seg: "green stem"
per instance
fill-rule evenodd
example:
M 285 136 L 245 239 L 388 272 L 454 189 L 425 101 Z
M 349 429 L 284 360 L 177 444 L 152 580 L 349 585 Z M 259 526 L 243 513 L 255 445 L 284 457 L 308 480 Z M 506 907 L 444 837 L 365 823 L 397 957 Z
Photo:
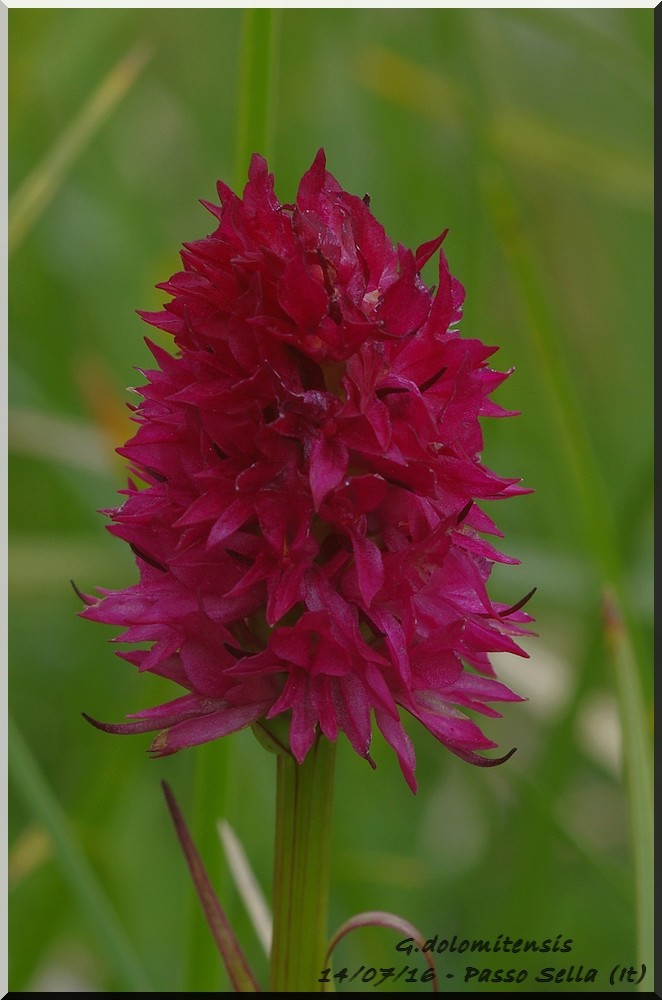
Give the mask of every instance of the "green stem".
M 280 11 L 266 8 L 245 8 L 243 18 L 243 37 L 240 68 L 235 164 L 235 183 L 242 187 L 250 157 L 253 152 L 260 152 L 267 158 L 271 157 L 277 93 L 277 63 Z
M 330 876 L 332 791 L 336 745 L 320 735 L 300 766 L 290 754 L 279 754 L 277 761 L 276 833 L 273 908 L 274 927 L 271 960 L 270 992 L 320 992 L 318 982 L 325 958 L 327 938 L 327 918 Z

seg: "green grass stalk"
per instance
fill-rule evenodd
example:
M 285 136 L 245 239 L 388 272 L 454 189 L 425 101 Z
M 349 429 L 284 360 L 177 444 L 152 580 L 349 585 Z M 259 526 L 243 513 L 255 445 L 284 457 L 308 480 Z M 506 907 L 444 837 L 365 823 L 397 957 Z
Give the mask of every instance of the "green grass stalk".
M 9 774 L 16 792 L 23 800 L 37 822 L 41 824 L 51 838 L 56 858 L 72 894 L 78 901 L 107 956 L 110 965 L 122 982 L 126 992 L 153 992 L 152 985 L 107 895 L 82 848 L 71 829 L 62 810 L 38 764 L 34 758 L 17 725 L 9 718 L 8 735 L 11 748 Z

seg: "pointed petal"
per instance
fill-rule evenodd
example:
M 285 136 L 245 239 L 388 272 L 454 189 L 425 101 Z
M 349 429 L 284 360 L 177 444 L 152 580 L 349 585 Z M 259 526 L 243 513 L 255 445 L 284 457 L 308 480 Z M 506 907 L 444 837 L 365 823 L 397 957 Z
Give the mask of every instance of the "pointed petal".
M 315 443 L 311 454 L 309 478 L 315 509 L 319 510 L 320 504 L 331 490 L 338 485 L 347 471 L 348 459 L 348 452 L 346 447 L 342 442 L 335 439 L 328 440 L 324 435 L 320 435 Z
M 358 532 L 352 532 L 352 540 L 359 588 L 367 609 L 371 606 L 373 599 L 382 587 L 384 580 L 384 568 L 382 555 L 377 545 L 371 540 Z

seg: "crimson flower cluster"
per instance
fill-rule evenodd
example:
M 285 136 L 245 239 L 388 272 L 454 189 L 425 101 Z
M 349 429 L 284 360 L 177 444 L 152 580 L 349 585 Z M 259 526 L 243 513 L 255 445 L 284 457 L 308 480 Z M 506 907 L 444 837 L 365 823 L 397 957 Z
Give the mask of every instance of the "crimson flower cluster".
M 514 639 L 530 616 L 490 600 L 485 586 L 494 561 L 517 562 L 497 552 L 481 535 L 501 534 L 477 502 L 526 492 L 483 466 L 480 417 L 508 415 L 489 395 L 507 377 L 485 364 L 496 349 L 457 334 L 464 293 L 440 249 L 445 233 L 414 251 L 392 244 L 364 200 L 345 192 L 328 171 L 320 149 L 292 204 L 279 203 L 265 160 L 254 154 L 242 199 L 219 182 L 220 206 L 203 202 L 219 223 L 210 236 L 183 246 L 183 269 L 160 287 L 172 297 L 162 312 L 141 314 L 147 322 L 174 337 L 176 356 L 147 341 L 158 367 L 147 372 L 133 416 L 138 432 L 120 451 L 144 486 L 130 480 L 121 507 L 109 511 L 111 532 L 128 542 L 137 558 L 140 581 L 124 590 L 99 590 L 82 616 L 126 629 L 117 639 L 138 647 L 118 654 L 140 669 L 172 679 L 189 693 L 119 725 L 97 724 L 110 732 L 158 732 L 150 750 L 161 756 L 226 735 L 264 719 L 287 716 L 291 751 L 301 762 L 320 732 L 334 742 L 343 731 L 354 750 L 369 761 L 373 719 L 397 755 L 406 780 L 415 790 L 413 745 L 399 713 L 409 712 L 457 756 L 478 765 L 500 763 L 478 752 L 496 746 L 463 710 L 500 715 L 489 703 L 520 699 L 495 677 L 488 654 L 493 651 L 522 652 Z M 439 250 L 437 291 L 426 287 L 419 272 Z

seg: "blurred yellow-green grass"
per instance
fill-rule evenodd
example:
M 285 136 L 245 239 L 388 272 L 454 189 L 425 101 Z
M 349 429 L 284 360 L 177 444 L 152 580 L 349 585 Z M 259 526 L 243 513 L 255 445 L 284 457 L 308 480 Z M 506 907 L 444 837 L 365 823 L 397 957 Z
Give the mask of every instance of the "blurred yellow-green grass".
M 521 476 L 536 492 L 491 509 L 521 566 L 494 572 L 493 591 L 512 604 L 534 585 L 537 638 L 528 641 L 529 661 L 499 658 L 498 672 L 529 700 L 486 726 L 492 738 L 519 751 L 503 769 L 476 770 L 456 759 L 414 725 L 420 792 L 410 795 L 391 751 L 375 738 L 376 773 L 341 744 L 336 788 L 330 930 L 359 910 L 393 910 L 418 926 L 426 937 L 573 939 L 571 954 L 477 956 L 446 952 L 437 959 L 444 991 L 607 991 L 610 969 L 653 962 L 647 951 L 648 751 L 652 690 L 652 9 L 297 9 L 280 11 L 279 68 L 271 159 L 281 200 L 288 201 L 320 145 L 344 188 L 371 195 L 373 209 L 394 240 L 414 247 L 449 226 L 445 252 L 468 292 L 462 331 L 501 347 L 494 363 L 515 370 L 497 398 L 521 417 L 485 423 L 485 462 L 501 474 Z M 12 716 L 23 737 L 16 744 L 10 789 L 10 988 L 11 992 L 187 990 L 201 969 L 206 990 L 229 990 L 207 938 L 190 943 L 194 903 L 159 785 L 165 777 L 189 813 L 194 807 L 194 769 L 212 775 L 226 752 L 214 745 L 157 762 L 146 758 L 147 738 L 114 739 L 86 726 L 81 711 L 110 721 L 174 695 L 172 688 L 114 658 L 105 629 L 80 620 L 70 578 L 82 589 L 129 584 L 136 573 L 130 553 L 106 533 L 99 509 L 113 505 L 126 473 L 113 451 L 130 434 L 125 393 L 149 358 L 136 308 L 156 309 L 164 299 L 153 287 L 177 269 L 179 245 L 207 233 L 213 224 L 196 199 L 214 197 L 217 177 L 234 182 L 242 9 L 16 9 L 9 12 L 10 176 L 10 687 Z M 248 732 L 229 739 L 229 781 L 204 811 L 230 820 L 268 896 L 272 862 L 274 764 Z M 335 968 L 425 966 L 395 951 L 395 935 L 376 929 L 351 935 L 338 948 Z M 227 871 L 214 829 L 203 846 L 209 869 L 263 982 L 267 963 Z M 528 970 L 522 985 L 463 982 L 467 965 Z M 537 982 L 540 967 L 597 969 L 594 981 Z M 381 990 L 428 991 L 430 986 L 386 983 Z M 355 981 L 336 990 L 374 992 L 374 985 Z M 616 602 L 605 623 L 605 593 Z

